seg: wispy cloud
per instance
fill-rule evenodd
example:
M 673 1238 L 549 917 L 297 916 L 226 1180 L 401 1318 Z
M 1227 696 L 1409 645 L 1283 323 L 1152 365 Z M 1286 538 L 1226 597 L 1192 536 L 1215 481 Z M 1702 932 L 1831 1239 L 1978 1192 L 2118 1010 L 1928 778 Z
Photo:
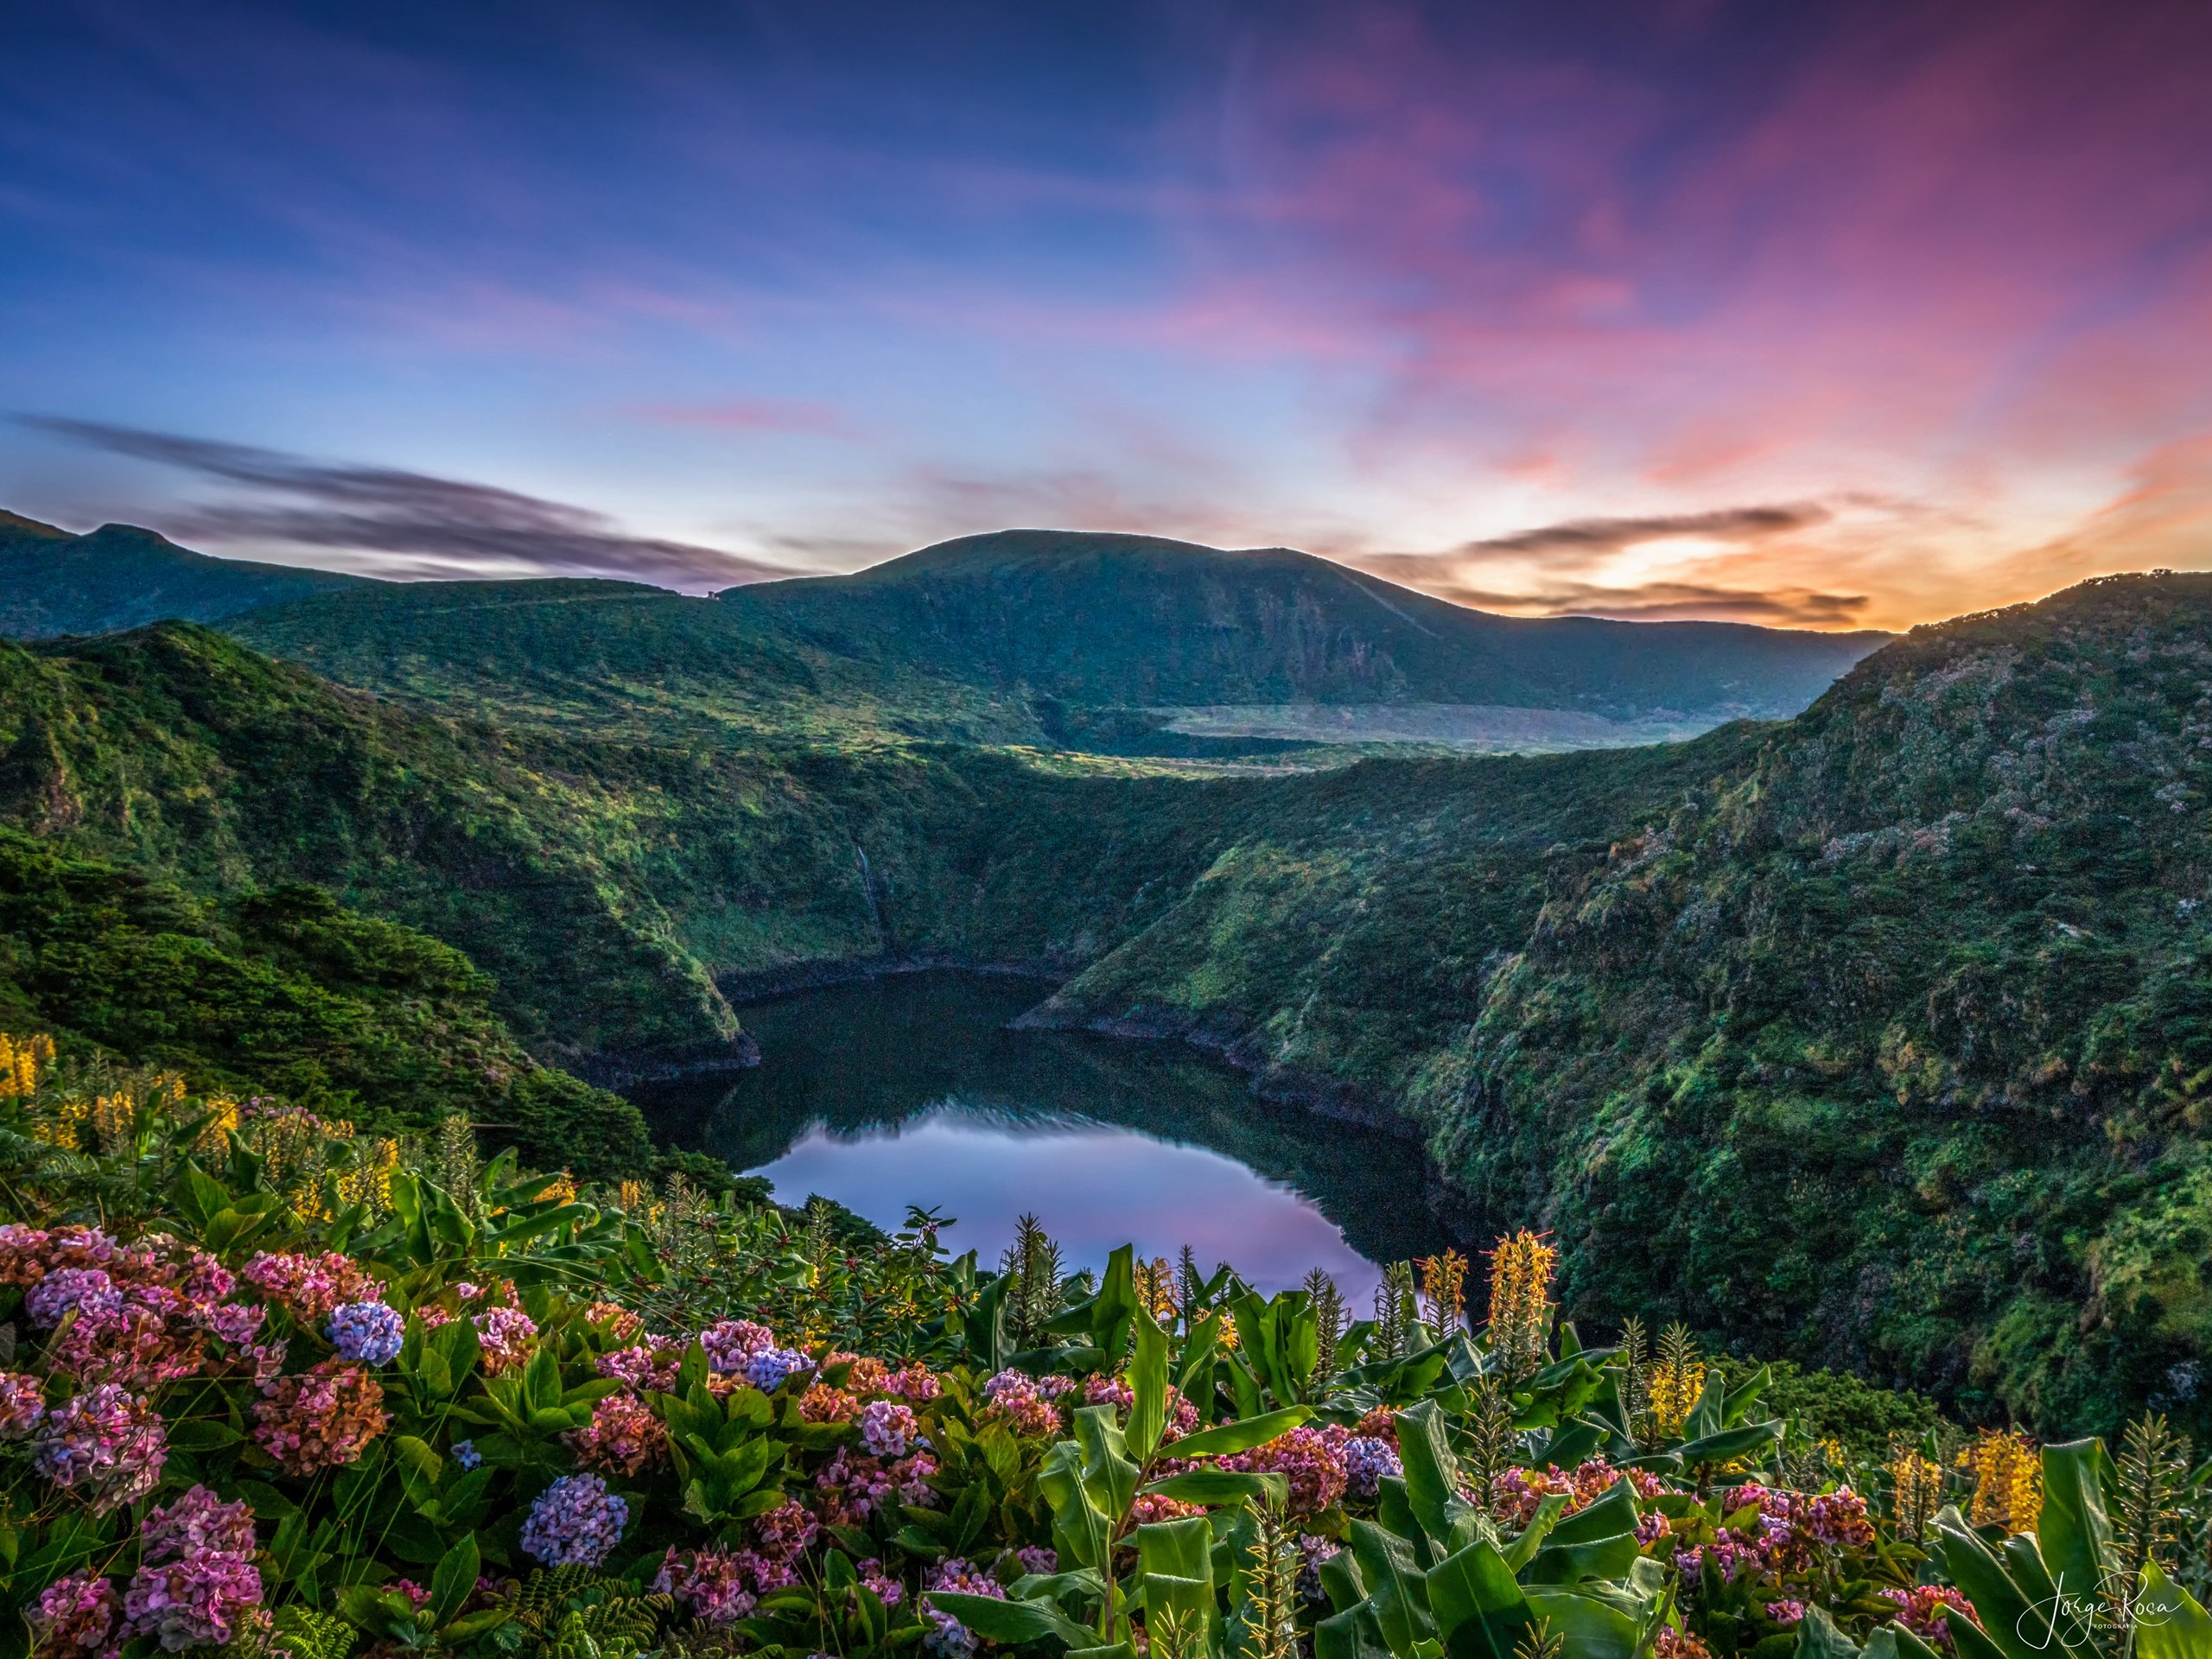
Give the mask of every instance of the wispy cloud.
M 1859 626 L 1871 600 L 1865 594 L 1832 594 L 1795 586 L 1752 590 L 1681 581 L 1658 581 L 1620 588 L 1569 582 L 1548 584 L 1531 590 L 1491 591 L 1458 583 L 1424 584 L 1427 591 L 1478 608 L 1536 616 L 1585 615 L 1636 620 L 1713 620 L 1801 628 L 1835 629 Z
M 827 404 L 775 398 L 734 398 L 699 404 L 661 404 L 641 405 L 633 411 L 638 418 L 653 423 L 715 430 L 805 435 L 848 438 L 862 435 L 862 425 L 844 411 Z
M 377 575 L 451 577 L 526 574 L 612 575 L 696 590 L 789 575 L 792 571 L 726 550 L 627 533 L 602 512 L 522 493 L 401 469 L 321 461 L 269 448 L 59 416 L 23 416 L 22 424 L 110 453 L 157 463 L 236 488 L 227 499 L 185 504 L 166 516 L 163 528 L 190 542 L 276 552 L 334 549 L 371 556 L 367 566 Z
M 1478 556 L 1486 553 L 1588 556 L 1616 552 L 1644 543 L 1676 538 L 1729 543 L 1758 542 L 1827 522 L 1834 516 L 1828 508 L 1812 503 L 1737 507 L 1661 515 L 1575 518 L 1465 543 L 1457 552 L 1462 556 Z

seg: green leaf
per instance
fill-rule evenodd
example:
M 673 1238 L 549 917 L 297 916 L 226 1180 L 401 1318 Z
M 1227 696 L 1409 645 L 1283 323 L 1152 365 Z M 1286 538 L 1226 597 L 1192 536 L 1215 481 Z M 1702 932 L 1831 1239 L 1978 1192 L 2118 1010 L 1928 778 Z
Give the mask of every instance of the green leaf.
M 1402 1652 L 1395 1652 L 1385 1639 L 1374 1603 L 1363 1599 L 1349 1609 L 1317 1622 L 1313 1628 L 1314 1659 L 1411 1659 L 1410 1646 Z
M 431 1577 L 429 1606 L 434 1625 L 443 1628 L 455 1618 L 475 1586 L 480 1567 L 480 1552 L 473 1533 L 464 1536 L 441 1557 Z
M 1131 1325 L 1140 1306 L 1135 1287 L 1132 1246 L 1125 1245 L 1112 1252 L 1092 1312 L 1093 1344 L 1103 1352 L 1108 1370 L 1117 1367 L 1128 1345 Z
M 1012 1644 L 1052 1638 L 1073 1647 L 1096 1646 L 1096 1633 L 1071 1620 L 1049 1602 L 1021 1601 L 950 1592 L 930 1592 L 926 1596 L 931 1605 L 987 1639 Z
M 1694 1468 L 1700 1465 L 1718 1465 L 1729 1462 L 1780 1440 L 1784 1426 L 1780 1419 L 1762 1423 L 1724 1429 L 1688 1440 L 1675 1449 L 1685 1467 Z
M 1262 1445 L 1305 1423 L 1313 1414 L 1303 1405 L 1249 1416 L 1187 1436 L 1173 1443 L 1173 1455 L 1180 1458 L 1230 1455 Z
M 2212 1653 L 2212 1617 L 2184 1590 L 2173 1583 L 2154 1562 L 2146 1564 L 2135 1611 L 2135 1659 L 2202 1659 Z
M 1230 1505 L 1249 1501 L 1287 1503 L 1287 1478 L 1277 1471 L 1238 1472 L 1213 1469 L 1187 1471 L 1148 1484 L 1144 1491 L 1178 1501 L 1210 1506 Z
M 2035 1529 L 2043 1564 L 2056 1592 L 2092 1600 L 2114 1568 L 2112 1535 L 2104 1504 L 2103 1491 L 2117 1484 L 2117 1473 L 2101 1440 L 2092 1439 L 2071 1443 L 2044 1446 L 2041 1457 L 2044 1502 Z
M 1497 1550 L 1486 1542 L 1478 1541 L 1441 1560 L 1427 1575 L 1427 1595 L 1439 1632 L 1453 1659 L 1510 1659 L 1529 1622 L 1525 1599 L 1510 1567 Z
M 1351 1546 L 1367 1585 L 1385 1640 L 1395 1653 L 1404 1653 L 1417 1641 L 1435 1639 L 1436 1624 L 1429 1605 L 1426 1581 L 1408 1541 L 1366 1522 L 1355 1520 L 1351 1526 Z
M 1800 1626 L 1795 1654 L 1797 1659 L 1858 1659 L 1863 1650 L 1838 1628 L 1827 1611 L 1817 1605 L 1808 1605 Z
M 1448 1538 L 1456 1512 L 1465 1505 L 1458 1495 L 1459 1463 L 1450 1446 L 1446 1423 L 1435 1400 L 1427 1399 L 1397 1414 L 1398 1440 L 1407 1497 L 1416 1521 L 1431 1542 L 1440 1545 Z
M 1139 1307 L 1134 1315 L 1135 1357 L 1130 1372 L 1134 1397 L 1127 1433 L 1128 1446 L 1140 1462 L 1148 1461 L 1160 1444 L 1166 1420 L 1168 1339 L 1148 1310 Z

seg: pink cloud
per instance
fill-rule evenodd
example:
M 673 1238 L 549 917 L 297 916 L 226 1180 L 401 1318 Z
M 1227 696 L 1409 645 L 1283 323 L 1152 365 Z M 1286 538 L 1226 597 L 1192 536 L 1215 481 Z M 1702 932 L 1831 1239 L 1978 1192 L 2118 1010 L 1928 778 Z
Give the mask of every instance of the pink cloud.
M 637 417 L 650 423 L 727 431 L 762 432 L 851 437 L 860 433 L 861 425 L 842 410 L 826 404 L 763 397 L 741 397 L 700 404 L 663 404 L 641 405 L 634 412 Z

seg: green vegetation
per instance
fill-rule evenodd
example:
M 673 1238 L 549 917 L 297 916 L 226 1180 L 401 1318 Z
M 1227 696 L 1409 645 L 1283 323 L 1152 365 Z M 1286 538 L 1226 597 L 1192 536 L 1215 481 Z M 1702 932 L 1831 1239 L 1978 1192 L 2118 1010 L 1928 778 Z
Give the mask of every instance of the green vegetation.
M 1484 1308 L 1469 1309 L 1465 1256 L 1393 1265 L 1371 1319 L 1352 1319 L 1326 1274 L 1266 1298 L 1235 1272 L 1113 1252 L 1102 1273 L 1071 1273 L 1033 1219 L 993 1272 L 944 1255 L 925 1212 L 889 1238 L 687 1184 L 584 1186 L 482 1155 L 465 1120 L 402 1138 L 139 1077 L 57 1068 L 39 1035 L 0 1034 L 0 1179 L 17 1219 L 0 1230 L 0 1310 L 13 1337 L 0 1377 L 0 1649 L 15 1659 L 179 1651 L 346 1659 L 410 1651 L 490 1659 L 682 1659 L 1100 1655 L 1167 1659 L 1897 1659 L 2202 1655 L 2212 1632 L 2202 1604 L 2212 1496 L 2183 1440 L 2155 1416 L 2131 1424 L 2116 1460 L 2097 1440 L 2038 1447 L 2015 1433 L 1921 1435 L 1863 1455 L 1777 1409 L 1773 1376 L 1708 1365 L 1684 1331 L 1596 1349 L 1558 1318 L 1554 1249 L 1526 1231 L 1497 1242 Z M 2097 1591 L 2064 1602 L 2047 1592 L 2077 1577 Z
M 344 575 L 264 564 L 214 559 L 181 549 L 149 531 L 112 524 L 80 537 L 10 512 L 0 511 L 0 636 L 32 638 L 112 632 L 169 618 L 209 621 L 234 617 L 261 606 L 312 594 L 332 594 L 371 584 Z
M 830 963 L 895 958 L 1039 966 L 1064 979 L 1033 1021 L 1184 1034 L 1225 1050 L 1274 1090 L 1415 1121 L 1474 1229 L 1529 1224 L 1566 1239 L 1569 1305 L 1600 1326 L 1648 1308 L 1728 1345 L 1916 1388 L 1970 1418 L 2102 1432 L 2145 1403 L 2205 1433 L 2212 1175 L 2204 1133 L 2208 1047 L 2212 582 L 2174 575 L 2095 582 L 2040 604 L 1919 631 L 1867 660 L 1793 721 L 1726 726 L 1683 744 L 1536 757 L 1382 760 L 1288 775 L 1046 751 L 1052 730 L 1144 741 L 1152 720 L 1112 712 L 1161 694 L 1116 677 L 1146 647 L 1087 586 L 1102 550 L 1049 543 L 1011 562 L 957 543 L 874 576 L 700 602 L 594 582 L 360 591 L 267 608 L 235 625 L 391 701 L 359 695 L 185 624 L 101 641 L 0 648 L 0 814 L 56 855 L 130 868 L 173 889 L 251 947 L 248 901 L 313 882 L 351 911 L 427 933 L 491 976 L 488 1010 L 540 1064 L 585 1069 L 637 1051 L 727 1054 L 738 1023 L 721 989 Z M 1008 632 L 1020 593 L 1039 606 L 1081 601 L 1100 644 L 1047 692 Z M 1218 671 L 1259 685 L 1296 639 L 1229 617 Z M 17 1001 L 78 1030 L 55 995 L 27 990 L 20 941 L 3 962 Z M 366 1107 L 397 1109 L 401 1083 L 348 1060 Z M 861 639 L 914 607 L 907 644 Z M 119 1017 L 117 1052 L 155 1057 Z M 1163 636 L 1197 640 L 1170 605 Z

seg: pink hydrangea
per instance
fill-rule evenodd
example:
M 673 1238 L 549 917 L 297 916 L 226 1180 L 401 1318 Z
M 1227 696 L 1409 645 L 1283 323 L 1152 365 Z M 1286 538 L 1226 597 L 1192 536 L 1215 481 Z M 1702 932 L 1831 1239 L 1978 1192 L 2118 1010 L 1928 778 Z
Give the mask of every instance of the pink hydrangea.
M 122 1601 L 110 1580 L 77 1570 L 52 1583 L 41 1593 L 29 1617 L 38 1639 L 34 1659 L 111 1659 L 118 1651 L 118 1626 Z
M 1083 1389 L 1084 1402 L 1087 1406 L 1111 1405 L 1125 1408 L 1134 1406 L 1134 1388 L 1118 1378 L 1099 1373 L 1086 1379 Z
M 651 1338 L 646 1343 L 619 1349 L 599 1356 L 594 1365 L 600 1376 L 618 1380 L 637 1391 L 668 1392 L 673 1389 L 684 1354 L 682 1345 L 663 1338 Z
M 890 1401 L 880 1400 L 869 1402 L 860 1413 L 859 1423 L 862 1443 L 872 1455 L 887 1459 L 902 1457 L 918 1432 L 918 1420 L 909 1406 Z
M 670 1548 L 652 1583 L 655 1592 L 671 1596 L 693 1616 L 709 1624 L 728 1624 L 752 1612 L 762 1589 L 779 1587 L 793 1580 L 787 1567 L 766 1561 L 754 1552 L 712 1547 L 681 1551 Z
M 0 1441 L 19 1440 L 28 1435 L 44 1414 L 42 1386 L 38 1377 L 19 1373 L 0 1372 Z
M 913 1402 L 922 1402 L 938 1398 L 944 1389 L 941 1379 L 920 1362 L 912 1362 L 888 1377 L 882 1391 Z
M 71 1268 L 48 1272 L 32 1287 L 24 1302 L 25 1313 L 35 1328 L 49 1329 L 59 1324 L 66 1315 L 82 1307 L 101 1312 L 120 1308 L 123 1296 L 104 1268 Z
M 830 1525 L 848 1524 L 862 1520 L 881 1510 L 892 1498 L 897 1488 L 880 1460 L 870 1457 L 852 1455 L 848 1447 L 839 1446 L 829 1464 L 817 1472 L 815 1481 L 823 1519 Z
M 197 1375 L 205 1362 L 205 1341 L 200 1331 L 170 1316 L 183 1310 L 181 1298 L 159 1287 L 132 1286 L 126 1300 L 91 1300 L 79 1305 L 74 1317 L 48 1348 L 46 1359 L 53 1370 L 86 1382 L 111 1382 L 141 1392 L 151 1392 L 167 1382 Z
M 745 1319 L 720 1321 L 700 1333 L 699 1340 L 712 1370 L 728 1375 L 746 1370 L 747 1362 L 778 1347 L 774 1332 L 767 1326 Z
M 1018 1370 L 1007 1369 L 986 1380 L 982 1389 L 988 1403 L 976 1416 L 979 1427 L 1001 1423 L 1018 1437 L 1041 1438 L 1057 1434 L 1063 1427 L 1063 1418 L 1052 1399 L 1071 1385 L 1071 1380 L 1064 1378 L 1037 1379 Z M 1048 1386 L 1054 1382 L 1061 1385 L 1057 1389 Z
M 474 1316 L 485 1372 L 493 1375 L 524 1365 L 531 1357 L 538 1331 L 535 1322 L 519 1309 L 501 1306 L 492 1307 Z
M 105 1268 L 121 1252 L 113 1237 L 98 1228 L 73 1225 L 46 1230 L 19 1224 L 0 1224 L 0 1282 L 25 1286 L 34 1285 L 50 1272 L 75 1268 Z
M 250 1560 L 238 1555 L 209 1552 L 164 1563 L 141 1566 L 125 1595 L 124 1609 L 132 1634 L 157 1636 L 162 1646 L 169 1651 L 229 1643 L 246 1613 L 259 1607 L 264 1592 L 260 1573 Z
M 87 1389 L 47 1413 L 31 1440 L 34 1468 L 60 1486 L 81 1489 L 96 1513 L 104 1513 L 148 1495 L 158 1483 L 168 1454 L 163 1421 L 143 1399 L 115 1384 L 103 1383 Z
M 1313 1515 L 1339 1501 L 1346 1488 L 1348 1469 L 1338 1444 L 1324 1432 L 1300 1426 L 1250 1451 L 1220 1459 L 1219 1467 L 1245 1472 L 1281 1472 L 1288 1480 L 1288 1512 L 1294 1516 Z
M 171 1504 L 152 1510 L 140 1526 L 142 1554 L 147 1560 L 161 1560 L 213 1552 L 251 1558 L 255 1548 L 255 1523 L 250 1507 L 244 1502 L 224 1503 L 207 1487 L 197 1484 Z
M 802 1505 L 793 1501 L 787 1501 L 753 1521 L 753 1546 L 764 1559 L 781 1562 L 792 1561 L 814 1543 L 820 1528 L 816 1517 Z
M 1945 1586 L 1917 1586 L 1910 1590 L 1884 1588 L 1877 1592 L 1897 1607 L 1896 1621 L 1915 1635 L 1948 1651 L 1955 1644 L 1948 1620 L 1955 1614 L 1980 1627 L 1969 1602 L 1959 1590 Z
M 643 1402 L 628 1394 L 610 1395 L 596 1402 L 589 1423 L 569 1433 L 566 1439 L 582 1466 L 632 1477 L 664 1459 L 669 1439 L 664 1426 Z
M 252 1257 L 243 1271 L 243 1277 L 282 1306 L 303 1325 L 319 1326 L 339 1305 L 378 1299 L 383 1289 L 378 1282 L 344 1255 L 327 1251 L 320 1255 L 264 1253 Z
M 261 1304 L 226 1302 L 194 1308 L 193 1318 L 199 1327 L 219 1341 L 240 1349 L 251 1344 L 266 1319 L 266 1310 Z
M 263 1386 L 264 1398 L 255 1403 L 255 1440 L 287 1473 L 299 1475 L 353 1464 L 388 1425 L 380 1383 L 359 1363 L 333 1359 L 321 1362 L 305 1373 L 276 1377 Z
M 873 1593 L 887 1606 L 896 1606 L 904 1600 L 905 1588 L 899 1580 L 886 1572 L 881 1560 L 871 1557 L 858 1561 L 855 1569 L 861 1585 Z

